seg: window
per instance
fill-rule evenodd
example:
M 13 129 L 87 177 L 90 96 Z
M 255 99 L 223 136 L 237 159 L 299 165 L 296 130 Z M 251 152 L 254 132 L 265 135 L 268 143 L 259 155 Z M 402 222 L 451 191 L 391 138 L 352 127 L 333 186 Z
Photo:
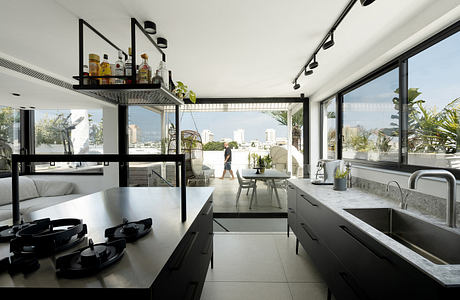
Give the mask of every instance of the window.
M 457 33 L 410 58 L 408 62 L 409 69 L 408 78 L 409 89 L 408 106 L 408 163 L 414 165 L 460 169 L 460 155 L 458 154 L 459 140 L 460 79 L 459 75 L 460 65 L 460 33 Z
M 343 126 L 342 130 L 343 138 L 343 148 L 342 157 L 346 159 L 359 159 L 371 161 L 390 161 L 397 162 L 399 157 L 399 144 L 398 133 L 399 129 L 398 112 L 399 111 L 398 100 L 399 74 L 398 69 L 394 69 L 377 78 L 343 95 Z
M 336 99 L 335 97 L 324 101 L 321 103 L 322 123 L 322 143 L 323 141 L 322 149 L 323 153 L 321 154 L 323 159 L 336 159 Z
M 19 153 L 20 144 L 19 139 L 19 135 L 20 129 L 19 124 L 19 111 L 12 108 L 4 106 L 0 106 L 0 174 L 9 173 L 11 170 L 11 155 L 14 153 Z
M 161 117 L 161 113 L 154 108 L 135 106 L 130 106 L 128 113 L 129 123 L 128 127 L 129 141 L 129 154 L 158 154 L 162 153 Z M 167 141 L 163 139 L 163 143 L 167 143 Z
M 102 110 L 86 110 L 77 109 L 73 110 L 35 110 L 35 153 L 40 154 L 99 154 L 103 153 L 103 129 Z M 43 171 L 89 172 L 102 172 L 102 167 L 96 163 L 84 162 L 79 163 L 56 163 L 53 167 L 48 164 L 36 164 L 34 169 L 38 172 Z

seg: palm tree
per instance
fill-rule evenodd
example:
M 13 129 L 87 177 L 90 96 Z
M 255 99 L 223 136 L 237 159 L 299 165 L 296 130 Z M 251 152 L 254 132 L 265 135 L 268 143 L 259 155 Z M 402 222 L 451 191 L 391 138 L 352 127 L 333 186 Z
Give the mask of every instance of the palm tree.
M 292 115 L 292 144 L 296 149 L 301 150 L 301 132 L 303 125 L 303 112 L 304 111 L 300 110 L 298 112 Z M 268 112 L 272 117 L 282 125 L 286 126 L 288 125 L 287 120 L 287 111 L 275 111 L 271 112 Z

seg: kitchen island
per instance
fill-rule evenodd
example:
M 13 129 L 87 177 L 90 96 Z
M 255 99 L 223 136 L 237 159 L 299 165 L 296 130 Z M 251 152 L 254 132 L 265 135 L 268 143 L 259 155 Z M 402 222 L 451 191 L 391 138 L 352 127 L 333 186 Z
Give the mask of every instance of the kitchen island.
M 127 243 L 124 255 L 120 261 L 94 275 L 78 279 L 65 279 L 57 277 L 55 271 L 55 261 L 58 256 L 72 252 L 88 245 L 87 239 L 71 249 L 48 258 L 40 259 L 40 269 L 28 275 L 19 274 L 12 276 L 5 272 L 0 275 L 0 292 L 3 298 L 27 299 L 33 297 L 51 299 L 72 299 L 85 297 L 92 300 L 101 297 L 111 299 L 199 299 L 210 261 L 213 253 L 212 204 L 213 187 L 187 188 L 187 220 L 181 223 L 180 204 L 180 188 L 158 187 L 147 188 L 138 187 L 134 188 L 113 188 L 30 213 L 24 216 L 25 221 L 47 218 L 55 219 L 64 218 L 81 218 L 88 228 L 87 238 L 91 238 L 96 243 L 105 242 L 104 229 L 120 224 L 123 218 L 133 221 L 149 218 L 153 220 L 152 231 L 134 243 Z M 9 243 L 1 243 L 0 248 L 0 258 L 9 255 Z

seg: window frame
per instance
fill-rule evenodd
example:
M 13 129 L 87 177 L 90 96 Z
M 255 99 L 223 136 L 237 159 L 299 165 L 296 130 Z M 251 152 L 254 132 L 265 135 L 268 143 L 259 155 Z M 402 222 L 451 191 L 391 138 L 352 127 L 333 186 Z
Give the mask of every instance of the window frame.
M 337 119 L 337 101 L 336 94 L 334 94 L 321 101 L 320 102 L 320 124 L 319 128 L 320 132 L 319 136 L 320 138 L 320 154 L 321 158 L 319 159 L 328 159 L 326 154 L 326 158 L 325 156 L 324 158 L 324 150 L 323 146 L 325 141 L 324 140 L 324 136 L 326 136 L 324 130 L 324 126 L 325 122 L 324 117 L 326 110 L 326 105 L 330 103 L 334 99 L 336 103 L 335 111 L 336 115 L 336 121 Z M 334 155 L 335 158 L 337 158 L 337 146 L 338 140 L 337 121 L 335 125 L 336 133 L 336 145 Z M 327 153 L 327 149 L 326 148 L 326 152 Z
M 320 156 L 323 157 L 323 116 L 324 104 L 334 96 L 336 99 L 336 128 L 337 132 L 336 159 L 342 159 L 343 145 L 343 96 L 348 93 L 364 85 L 386 73 L 398 68 L 399 86 L 399 97 L 400 101 L 399 114 L 399 137 L 398 162 L 378 161 L 371 161 L 356 159 L 345 159 L 353 164 L 371 167 L 391 170 L 405 172 L 412 172 L 423 169 L 443 169 L 448 170 L 453 173 L 456 179 L 460 179 L 460 169 L 444 168 L 429 166 L 412 165 L 408 163 L 407 131 L 407 127 L 408 77 L 408 60 L 423 51 L 459 32 L 460 32 L 460 20 L 444 29 L 430 37 L 383 65 L 374 70 L 330 96 L 320 102 Z

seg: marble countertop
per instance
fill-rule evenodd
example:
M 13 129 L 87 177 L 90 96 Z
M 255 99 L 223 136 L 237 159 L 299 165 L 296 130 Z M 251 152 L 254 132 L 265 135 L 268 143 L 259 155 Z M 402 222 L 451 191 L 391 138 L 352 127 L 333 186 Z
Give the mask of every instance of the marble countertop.
M 309 179 L 290 179 L 289 182 L 301 190 L 322 203 L 327 207 L 360 229 L 364 231 L 383 245 L 399 255 L 411 264 L 437 281 L 441 284 L 447 286 L 460 286 L 460 265 L 439 265 L 432 262 L 399 243 L 373 227 L 344 210 L 350 208 L 383 208 L 388 207 L 400 210 L 398 204 L 388 198 L 383 197 L 355 188 L 349 189 L 346 191 L 334 191 L 331 186 L 323 185 L 312 185 Z M 460 228 L 450 228 L 445 225 L 445 220 L 441 220 L 434 217 L 428 216 L 417 211 L 409 209 L 405 211 L 409 214 L 460 234 Z

